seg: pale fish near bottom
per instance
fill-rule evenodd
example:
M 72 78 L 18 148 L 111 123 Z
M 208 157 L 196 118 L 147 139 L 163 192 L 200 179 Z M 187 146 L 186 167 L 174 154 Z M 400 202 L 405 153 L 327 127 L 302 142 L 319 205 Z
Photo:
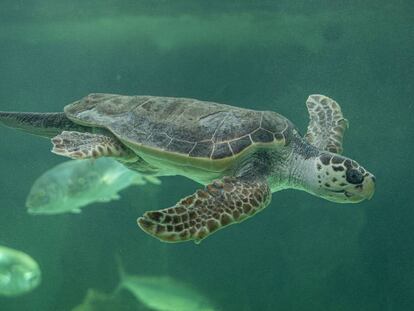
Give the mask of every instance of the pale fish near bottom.
M 209 299 L 205 295 L 189 284 L 168 276 L 149 276 L 129 275 L 125 273 L 118 257 L 118 266 L 121 280 L 117 290 L 126 289 L 132 294 L 143 304 L 152 310 L 159 311 L 219 311 Z
M 0 246 L 0 295 L 7 296 L 16 296 L 24 294 L 36 288 L 41 283 L 41 271 L 36 261 L 28 255 L 20 251 L 2 246 Z

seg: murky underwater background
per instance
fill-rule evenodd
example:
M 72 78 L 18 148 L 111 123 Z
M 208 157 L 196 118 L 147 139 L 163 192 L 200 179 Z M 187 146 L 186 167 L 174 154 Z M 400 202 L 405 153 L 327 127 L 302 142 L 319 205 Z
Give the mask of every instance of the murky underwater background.
M 372 200 L 356 205 L 339 205 L 296 191 L 289 190 L 274 194 L 271 205 L 263 212 L 241 224 L 229 227 L 211 236 L 198 246 L 192 243 L 164 244 L 146 234 L 137 227 L 135 219 L 145 211 L 172 206 L 181 198 L 194 192 L 200 185 L 181 177 L 165 177 L 160 186 L 130 187 L 121 193 L 122 200 L 86 207 L 80 215 L 35 216 L 27 214 L 24 204 L 31 185 L 38 176 L 51 167 L 67 160 L 50 153 L 50 141 L 5 128 L 0 129 L 0 244 L 27 252 L 38 261 L 43 273 L 42 285 L 29 294 L 15 298 L 0 298 L 0 311 L 66 311 L 81 303 L 89 287 L 110 293 L 119 282 L 114 256 L 120 255 L 129 274 L 169 275 L 194 285 L 225 311 L 272 310 L 414 310 L 414 282 L 413 125 L 413 64 L 414 5 L 409 1 L 346 1 L 258 1 L 41 1 L 21 1 L 1 0 L 0 5 L 0 110 L 31 111 L 61 111 L 63 106 L 92 92 L 189 97 L 263 110 L 274 110 L 286 116 L 305 132 L 309 120 L 304 102 L 309 94 L 318 93 L 330 96 L 338 101 L 350 123 L 344 142 L 345 154 L 356 160 L 377 176 L 377 191 Z

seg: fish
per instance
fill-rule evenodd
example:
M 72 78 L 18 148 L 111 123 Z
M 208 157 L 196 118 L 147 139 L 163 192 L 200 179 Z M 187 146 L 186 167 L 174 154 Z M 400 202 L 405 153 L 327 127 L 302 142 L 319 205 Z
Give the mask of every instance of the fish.
M 22 295 L 31 291 L 41 283 L 41 271 L 37 262 L 27 254 L 23 252 L 3 246 L 0 246 L 0 295 L 9 297 Z
M 122 265 L 121 260 L 117 258 L 118 267 L 120 278 L 120 283 L 116 291 L 124 289 L 130 292 L 138 300 L 144 305 L 150 309 L 156 311 L 218 311 L 212 302 L 202 293 L 190 284 L 184 282 L 168 276 L 156 276 L 134 275 L 130 275 L 125 272 Z
M 112 294 L 108 294 L 96 289 L 90 288 L 87 292 L 81 304 L 78 305 L 71 309 L 71 311 L 147 311 L 149 310 L 138 303 L 133 297 L 125 297 L 120 295 Z
M 118 192 L 132 185 L 144 185 L 148 183 L 159 185 L 161 182 L 157 177 L 142 175 L 127 168 L 122 164 L 115 160 L 110 158 L 101 158 L 97 159 L 72 160 L 59 164 L 43 173 L 34 183 L 31 188 L 26 200 L 26 206 L 29 214 L 47 214 L 80 213 L 82 208 L 90 204 L 98 202 L 107 202 L 120 199 Z

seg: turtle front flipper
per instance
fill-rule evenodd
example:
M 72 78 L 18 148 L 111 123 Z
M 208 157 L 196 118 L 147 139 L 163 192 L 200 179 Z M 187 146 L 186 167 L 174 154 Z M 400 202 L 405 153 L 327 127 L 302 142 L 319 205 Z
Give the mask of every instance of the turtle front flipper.
M 344 131 L 348 126 L 348 121 L 343 116 L 339 104 L 329 97 L 322 95 L 310 95 L 306 102 L 310 118 L 310 122 L 305 137 L 309 143 L 323 150 L 339 154 L 342 153 L 342 143 Z
M 133 153 L 125 147 L 116 139 L 110 136 L 98 134 L 76 132 L 74 131 L 63 131 L 62 133 L 52 138 L 53 149 L 52 150 L 53 153 L 75 159 L 79 159 L 96 158 L 104 156 L 109 157 L 114 157 L 127 158 L 132 156 L 134 157 Z
M 267 206 L 271 200 L 271 192 L 266 180 L 252 180 L 230 177 L 224 177 L 223 179 L 214 181 L 203 189 L 205 190 L 199 190 L 194 194 L 183 199 L 174 206 L 166 209 L 146 212 L 142 217 L 138 218 L 138 225 L 147 233 L 165 242 L 180 242 L 192 240 L 198 243 L 212 233 L 224 227 L 234 223 L 238 223 L 252 216 Z

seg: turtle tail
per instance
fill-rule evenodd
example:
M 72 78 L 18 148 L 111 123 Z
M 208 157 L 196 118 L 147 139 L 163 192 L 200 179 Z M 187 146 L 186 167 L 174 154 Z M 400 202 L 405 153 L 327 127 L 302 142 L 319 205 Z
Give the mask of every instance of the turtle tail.
M 63 131 L 68 131 L 91 132 L 90 128 L 77 124 L 66 117 L 65 113 L 61 112 L 47 113 L 21 112 L 0 112 L 0 124 L 26 132 L 35 135 L 47 138 L 51 138 L 59 134 Z

